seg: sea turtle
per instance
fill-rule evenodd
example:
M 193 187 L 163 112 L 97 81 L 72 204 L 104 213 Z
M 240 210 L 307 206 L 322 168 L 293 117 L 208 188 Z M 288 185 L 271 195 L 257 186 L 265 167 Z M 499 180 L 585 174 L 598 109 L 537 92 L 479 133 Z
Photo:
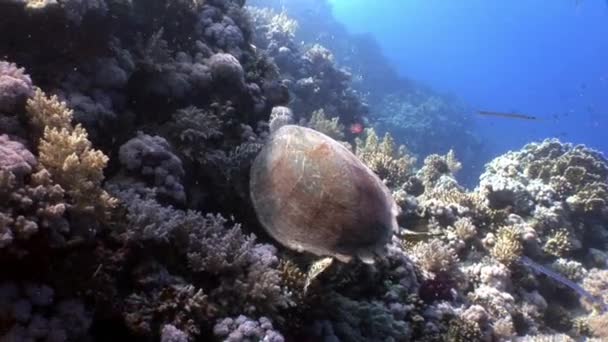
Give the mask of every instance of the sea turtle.
M 397 220 L 398 208 L 390 192 L 383 182 L 350 151 L 340 143 L 317 131 L 302 126 L 286 125 L 274 132 L 255 159 L 251 169 L 250 194 L 259 222 L 272 237 L 288 248 L 322 257 L 331 257 L 347 263 L 355 256 L 366 263 L 373 263 L 374 256 L 383 252 L 393 233 L 398 229 Z M 332 263 L 326 259 L 321 259 L 315 266 L 314 276 L 319 275 L 318 267 L 325 268 Z

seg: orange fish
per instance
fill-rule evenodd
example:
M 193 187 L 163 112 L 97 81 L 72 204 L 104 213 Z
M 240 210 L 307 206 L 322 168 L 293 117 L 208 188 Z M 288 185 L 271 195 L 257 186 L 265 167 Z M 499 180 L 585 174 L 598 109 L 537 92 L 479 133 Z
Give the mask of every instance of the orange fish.
M 354 123 L 350 125 L 350 132 L 353 134 L 360 134 L 363 132 L 364 128 L 362 124 L 360 123 Z

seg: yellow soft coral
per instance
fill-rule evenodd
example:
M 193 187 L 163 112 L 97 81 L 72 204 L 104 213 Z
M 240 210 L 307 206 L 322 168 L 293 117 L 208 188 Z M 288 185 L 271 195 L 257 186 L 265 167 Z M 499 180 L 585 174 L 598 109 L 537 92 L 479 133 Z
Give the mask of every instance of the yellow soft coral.
M 400 146 L 397 150 L 391 134 L 386 133 L 382 141 L 379 140 L 374 130 L 370 128 L 366 130 L 366 140 L 357 139 L 356 144 L 356 154 L 360 159 L 364 163 L 384 181 L 390 186 L 399 186 L 405 182 L 412 172 L 415 162 L 415 158 L 409 155 L 404 146 Z
M 49 97 L 40 89 L 36 88 L 34 95 L 27 102 L 26 109 L 32 124 L 42 132 L 47 127 L 61 129 L 72 129 L 72 125 L 73 111 L 67 107 L 66 102 L 60 102 L 56 95 Z
M 104 213 L 116 205 L 116 200 L 112 198 L 100 187 L 103 180 L 103 171 L 109 159 L 101 151 L 93 149 L 85 129 L 79 125 L 73 127 L 71 123 L 72 117 L 72 112 L 64 102 L 60 102 L 56 96 L 48 97 L 38 88 L 35 94 L 27 103 L 27 111 L 34 126 L 44 132 L 39 144 L 39 163 L 51 173 L 53 180 L 65 190 L 72 200 L 75 209 L 83 211 L 92 211 Z
M 492 256 L 498 261 L 508 266 L 512 265 L 521 255 L 523 251 L 523 246 L 520 240 L 520 232 L 514 226 L 503 226 L 498 231 L 495 243 L 491 251 Z
M 307 126 L 331 137 L 336 140 L 340 140 L 344 139 L 344 125 L 340 124 L 338 117 L 328 119 L 323 109 L 318 110 L 313 112 L 311 118 L 308 123 Z

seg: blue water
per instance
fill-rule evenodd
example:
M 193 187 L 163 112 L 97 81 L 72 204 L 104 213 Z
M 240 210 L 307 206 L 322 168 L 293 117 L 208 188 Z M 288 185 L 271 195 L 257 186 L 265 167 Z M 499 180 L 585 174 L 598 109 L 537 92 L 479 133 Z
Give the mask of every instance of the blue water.
M 608 43 L 608 3 L 603 0 L 529 0 L 499 1 L 477 0 L 448 1 L 442 0 L 331 0 L 335 16 L 353 33 L 370 33 L 374 35 L 387 56 L 402 75 L 421 81 L 440 91 L 456 95 L 475 108 L 494 111 L 517 112 L 538 117 L 538 121 L 523 121 L 479 116 L 475 114 L 475 128 L 495 154 L 519 148 L 525 143 L 549 137 L 557 137 L 564 141 L 586 144 L 608 153 Z

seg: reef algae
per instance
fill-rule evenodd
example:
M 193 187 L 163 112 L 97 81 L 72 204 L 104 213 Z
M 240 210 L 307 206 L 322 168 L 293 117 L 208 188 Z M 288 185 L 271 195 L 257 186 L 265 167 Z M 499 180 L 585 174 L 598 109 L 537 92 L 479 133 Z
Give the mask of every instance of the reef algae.
M 341 261 L 348 262 L 355 256 L 365 262 L 373 262 L 373 255 L 381 253 L 384 245 L 389 242 L 393 232 L 398 228 L 396 218 L 398 209 L 388 189 L 377 176 L 354 155 L 340 143 L 321 133 L 305 127 L 286 124 L 271 135 L 269 140 L 254 161 L 251 169 L 250 194 L 258 219 L 268 233 L 286 247 L 299 251 L 304 251 L 321 256 L 332 256 Z

